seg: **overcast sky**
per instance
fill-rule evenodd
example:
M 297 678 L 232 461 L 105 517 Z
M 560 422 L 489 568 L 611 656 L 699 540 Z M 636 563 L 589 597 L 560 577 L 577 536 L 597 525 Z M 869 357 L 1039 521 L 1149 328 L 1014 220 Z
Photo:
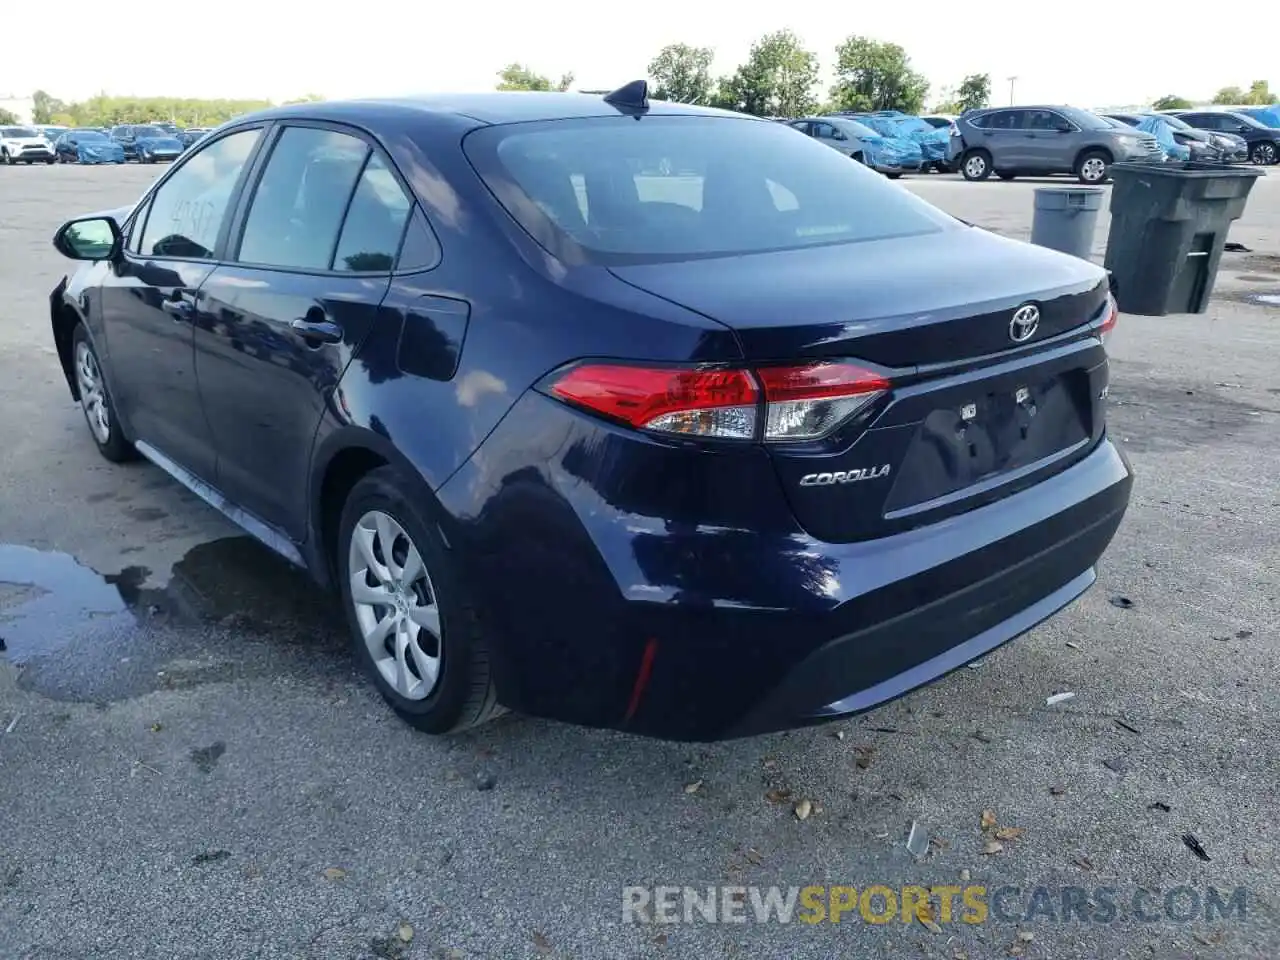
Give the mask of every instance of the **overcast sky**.
M 644 75 L 647 62 L 664 45 L 676 41 L 715 48 L 717 73 L 731 71 L 762 33 L 788 26 L 822 59 L 825 86 L 837 43 L 852 31 L 901 44 L 932 84 L 930 99 L 968 73 L 985 72 L 992 76 L 994 104 L 1009 102 L 1009 76 L 1016 75 L 1017 102 L 1056 102 L 1087 106 L 1138 104 L 1168 93 L 1207 99 L 1218 87 L 1265 79 L 1280 88 L 1280 48 L 1261 6 L 1231 6 L 1232 15 L 1215 18 L 1199 7 L 1116 0 L 1087 7 L 957 3 L 953 0 L 902 0 L 886 3 L 791 0 L 784 3 L 628 3 L 600 0 L 435 2 L 383 0 L 346 4 L 268 0 L 220 0 L 207 4 L 145 0 L 9 3 L 0 71 L 0 96 L 42 88 L 63 99 L 80 99 L 102 90 L 112 94 L 284 99 L 310 92 L 336 97 L 491 89 L 500 66 L 518 60 L 549 76 L 572 70 L 582 88 L 607 88 Z M 1175 16 L 1150 16 L 1160 9 L 1182 11 Z M 1259 29 L 1242 29 L 1252 17 Z

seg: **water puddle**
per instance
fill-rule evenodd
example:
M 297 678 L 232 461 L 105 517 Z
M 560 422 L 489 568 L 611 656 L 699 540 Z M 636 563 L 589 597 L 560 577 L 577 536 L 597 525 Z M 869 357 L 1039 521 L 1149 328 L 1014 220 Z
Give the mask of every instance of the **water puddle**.
M 76 630 L 96 621 L 95 625 L 116 624 L 133 621 L 125 595 L 136 590 L 146 572 L 143 568 L 130 568 L 114 578 L 105 577 L 66 554 L 40 551 L 26 546 L 0 544 L 0 637 L 4 643 L 4 652 L 11 660 L 20 663 L 55 650 L 69 641 Z
M 1280 294 L 1253 294 L 1248 296 L 1248 299 L 1260 304 L 1268 306 L 1280 306 Z
M 123 627 L 215 626 L 245 633 L 270 635 L 274 641 L 340 644 L 345 628 L 335 599 L 316 587 L 307 575 L 245 536 L 208 542 L 192 549 L 174 566 L 164 587 L 147 586 L 151 573 L 146 567 L 130 566 L 114 574 L 101 574 L 66 553 L 43 551 L 21 545 L 0 543 L 0 655 L 18 664 L 26 664 L 74 646 L 83 648 L 86 637 L 115 638 L 110 653 L 118 658 L 129 653 L 119 640 Z

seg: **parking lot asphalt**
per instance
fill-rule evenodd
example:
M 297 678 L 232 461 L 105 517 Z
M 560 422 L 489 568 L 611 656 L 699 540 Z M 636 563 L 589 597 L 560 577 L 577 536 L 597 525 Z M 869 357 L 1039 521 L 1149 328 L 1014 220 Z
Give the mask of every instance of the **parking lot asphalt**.
M 1249 302 L 1256 293 L 1280 295 L 1280 174 L 1260 182 L 1232 236 L 1251 250 L 1227 255 L 1218 295 L 1204 316 L 1123 317 L 1112 342 L 1111 426 L 1138 471 L 1132 506 L 1091 591 L 1062 615 L 975 665 L 866 716 L 814 729 L 709 746 L 672 744 L 512 717 L 455 739 L 433 740 L 397 722 L 355 670 L 334 604 L 150 465 L 113 466 L 98 458 L 64 383 L 49 336 L 47 294 L 67 268 L 48 243 L 63 218 L 132 201 L 158 172 L 150 167 L 0 168 L 0 638 L 0 958 L 361 958 L 886 957 L 1275 958 L 1280 952 L 1277 714 L 1280 710 L 1280 309 Z M 839 923 L 623 923 L 623 887 L 983 886 L 992 909 L 984 924 L 934 914 L 931 923 L 869 923 L 854 909 Z M 1017 237 L 1029 235 L 1033 182 L 973 184 L 936 175 L 899 182 L 958 217 Z M 919 860 L 904 845 L 913 821 L 932 840 Z M 1245 887 L 1244 908 L 1207 916 L 1213 895 L 1227 901 Z M 1081 889 L 1087 908 L 1063 911 L 1064 891 Z

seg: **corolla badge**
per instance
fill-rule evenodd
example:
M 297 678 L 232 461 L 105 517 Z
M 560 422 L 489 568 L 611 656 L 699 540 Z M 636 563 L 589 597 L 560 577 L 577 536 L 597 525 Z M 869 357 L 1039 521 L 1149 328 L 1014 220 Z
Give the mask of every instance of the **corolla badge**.
M 887 476 L 890 472 L 890 464 L 884 464 L 878 467 L 855 469 L 844 471 L 813 473 L 804 475 L 799 482 L 799 486 L 820 486 L 844 484 L 867 480 L 877 479 Z
M 1016 343 L 1025 342 L 1035 334 L 1040 320 L 1040 310 L 1035 304 L 1023 304 L 1013 314 L 1009 328 L 1010 339 Z

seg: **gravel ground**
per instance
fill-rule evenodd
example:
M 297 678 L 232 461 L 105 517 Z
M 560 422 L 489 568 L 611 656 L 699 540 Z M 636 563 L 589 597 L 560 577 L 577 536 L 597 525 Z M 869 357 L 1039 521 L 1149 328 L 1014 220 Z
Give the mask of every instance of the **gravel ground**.
M 1274 880 L 1280 871 L 1277 610 L 1280 557 L 1280 309 L 1250 304 L 1252 293 L 1280 293 L 1280 175 L 1260 183 L 1233 235 L 1253 252 L 1228 255 L 1217 297 L 1205 316 L 1123 317 L 1113 341 L 1112 425 L 1139 473 L 1131 509 L 1090 593 L 1061 616 L 971 668 L 853 722 L 706 747 L 669 744 L 514 717 L 454 740 L 431 740 L 398 723 L 355 672 L 332 602 L 149 465 L 111 466 L 96 456 L 57 368 L 48 330 L 47 295 L 65 268 L 47 241 L 64 217 L 133 200 L 154 169 L 0 168 L 0 450 L 0 638 L 0 958 L 92 958 L 785 957 L 1270 958 L 1280 955 Z M 987 922 L 951 921 L 871 924 L 852 909 L 840 923 L 623 923 L 624 886 L 984 886 Z M 1004 233 L 1028 235 L 1033 182 L 983 183 L 934 176 L 901 183 L 956 215 Z M 913 820 L 933 842 L 919 861 L 904 846 Z M 1245 910 L 1211 911 L 1211 887 L 1225 900 L 1245 887 Z M 1182 835 L 1195 836 L 1209 860 L 1191 852 Z

